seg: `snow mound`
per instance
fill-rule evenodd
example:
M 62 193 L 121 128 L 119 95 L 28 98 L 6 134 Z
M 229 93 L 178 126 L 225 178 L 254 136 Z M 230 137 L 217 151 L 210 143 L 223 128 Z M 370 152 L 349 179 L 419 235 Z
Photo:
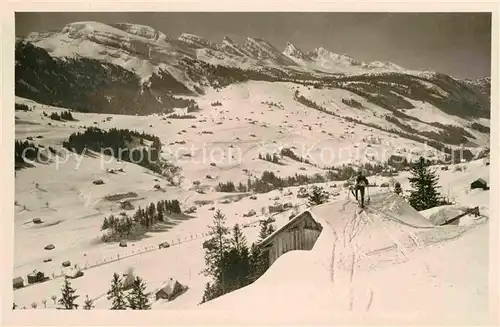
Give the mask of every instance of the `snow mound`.
M 402 198 L 396 194 L 392 193 L 389 194 L 385 193 L 380 193 L 372 197 L 369 209 L 373 210 L 379 213 L 382 213 L 390 219 L 394 219 L 400 223 L 417 228 L 428 228 L 436 226 L 428 220 L 421 214 L 412 207 Z
M 422 318 L 427 309 L 437 317 L 444 317 L 443 311 L 451 313 L 457 304 L 450 305 L 449 301 L 454 300 L 460 306 L 467 307 L 469 293 L 475 291 L 466 287 L 460 289 L 465 294 L 459 299 L 455 298 L 457 294 L 446 289 L 446 281 L 439 285 L 433 284 L 429 269 L 436 274 L 445 271 L 439 278 L 448 279 L 460 278 L 450 273 L 449 266 L 441 268 L 442 259 L 433 259 L 441 249 L 425 246 L 436 243 L 456 239 L 470 229 L 458 226 L 435 227 L 421 215 L 410 210 L 398 198 L 385 194 L 370 204 L 389 211 L 387 214 L 374 210 L 359 211 L 357 204 L 349 200 L 332 202 L 308 209 L 312 216 L 324 227 L 312 251 L 290 251 L 279 257 L 266 273 L 253 284 L 203 304 L 200 309 L 215 309 L 261 313 L 251 319 L 285 317 L 292 321 L 306 310 L 311 317 L 318 312 L 331 318 L 340 313 L 386 312 L 397 297 L 397 308 L 392 314 L 403 312 Z M 407 283 L 427 289 L 424 293 L 404 288 Z M 434 298 L 433 306 L 427 305 L 429 301 L 421 298 L 417 301 L 419 308 L 415 309 L 415 296 Z M 400 296 L 394 296 L 387 283 L 395 284 Z M 398 278 L 383 279 L 384 275 L 396 274 Z M 391 216 L 399 213 L 399 219 L 395 220 Z M 460 258 L 459 266 L 468 259 Z M 408 226 L 412 222 L 416 227 Z M 429 284 L 435 285 L 434 290 Z

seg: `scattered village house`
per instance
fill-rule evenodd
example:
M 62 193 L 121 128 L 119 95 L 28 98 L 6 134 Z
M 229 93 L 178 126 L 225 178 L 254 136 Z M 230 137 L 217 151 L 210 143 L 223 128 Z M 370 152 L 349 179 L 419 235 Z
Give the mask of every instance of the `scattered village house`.
M 170 301 L 174 300 L 177 297 L 183 293 L 187 290 L 187 287 L 183 285 L 176 280 L 172 278 L 170 278 L 167 284 L 163 286 L 157 291 L 156 290 L 155 296 L 156 300 L 162 299 L 166 299 Z
M 33 284 L 35 283 L 44 281 L 45 277 L 43 272 L 38 271 L 34 270 L 33 272 L 27 275 L 28 281 L 29 284 Z
M 484 179 L 480 178 L 478 178 L 478 179 L 473 182 L 472 182 L 470 186 L 471 190 L 474 189 L 480 188 L 484 190 L 489 190 L 489 186 L 487 185 L 488 183 Z
M 271 265 L 278 257 L 287 252 L 293 250 L 311 250 L 320 234 L 322 230 L 322 226 L 317 222 L 313 218 L 309 211 L 307 211 L 296 216 L 290 220 L 283 226 L 265 239 L 260 242 L 259 247 L 261 248 L 264 258 L 268 259 L 268 264 Z
M 13 288 L 15 289 L 20 288 L 24 286 L 24 281 L 22 277 L 15 277 L 17 278 L 13 278 Z
M 269 209 L 269 213 L 276 213 L 284 211 L 284 208 L 282 204 L 277 202 L 273 203 L 275 204 L 269 206 L 268 209 Z

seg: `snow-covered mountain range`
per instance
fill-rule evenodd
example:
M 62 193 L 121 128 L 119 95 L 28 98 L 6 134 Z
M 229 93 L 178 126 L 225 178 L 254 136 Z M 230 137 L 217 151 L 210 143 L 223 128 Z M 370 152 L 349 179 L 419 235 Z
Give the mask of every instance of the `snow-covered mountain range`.
M 96 22 L 74 22 L 57 31 L 32 33 L 16 42 L 16 95 L 50 105 L 65 107 L 83 111 L 134 114 L 146 114 L 156 112 L 168 112 L 177 107 L 185 107 L 189 102 L 185 96 L 195 99 L 210 89 L 220 89 L 232 84 L 251 81 L 290 82 L 320 89 L 339 89 L 347 91 L 350 96 L 342 99 L 342 103 L 352 107 L 359 106 L 354 102 L 350 102 L 350 98 L 361 97 L 368 105 L 358 102 L 361 109 L 373 105 L 387 111 L 383 116 L 395 128 L 409 133 L 424 132 L 449 134 L 451 130 L 445 130 L 435 122 L 433 127 L 421 129 L 422 120 L 406 111 L 428 104 L 450 115 L 465 119 L 490 119 L 490 81 L 489 77 L 477 81 L 459 80 L 437 72 L 411 71 L 392 63 L 379 61 L 371 62 L 362 62 L 343 54 L 338 54 L 321 47 L 305 52 L 288 42 L 283 52 L 262 38 L 247 37 L 241 45 L 226 37 L 218 44 L 193 34 L 183 33 L 177 38 L 147 26 L 125 23 L 108 25 Z M 471 121 L 460 128 L 479 122 Z
M 403 71 L 404 69 L 394 64 L 381 62 L 363 63 L 344 55 L 339 55 L 321 47 L 313 50 L 305 54 L 291 43 L 287 43 L 286 49 L 282 52 L 265 40 L 254 37 L 247 37 L 241 46 L 227 37 L 223 39 L 221 44 L 217 44 L 198 35 L 183 33 L 177 39 L 169 37 L 164 33 L 147 26 L 132 24 L 114 24 L 108 25 L 95 22 L 76 22 L 66 25 L 61 31 L 49 32 L 31 33 L 25 40 L 45 49 L 54 57 L 81 56 L 110 61 L 127 69 L 132 69 L 138 73 L 144 81 L 161 67 L 161 56 L 179 59 L 186 55 L 193 59 L 203 59 L 208 62 L 228 65 L 242 63 L 251 63 L 254 68 L 263 67 L 281 67 L 311 73 L 316 70 L 326 73 L 337 73 L 373 71 Z

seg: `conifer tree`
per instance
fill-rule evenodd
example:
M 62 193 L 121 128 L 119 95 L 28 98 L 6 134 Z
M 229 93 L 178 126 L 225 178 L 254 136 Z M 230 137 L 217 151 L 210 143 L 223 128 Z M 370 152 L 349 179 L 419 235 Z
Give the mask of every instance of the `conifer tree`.
M 273 232 L 274 234 L 275 229 L 274 225 L 270 224 L 269 223 L 267 230 L 267 234 L 268 236 L 272 234 Z
M 117 273 L 114 273 L 112 281 L 110 290 L 108 290 L 107 294 L 107 298 L 108 300 L 112 300 L 112 305 L 110 309 L 113 310 L 125 310 L 127 306 L 126 302 L 125 301 L 125 296 L 123 292 L 123 285 L 122 281 L 120 277 Z
M 205 288 L 201 303 L 204 303 L 220 296 L 223 295 L 222 288 L 217 284 L 212 285 L 208 282 L 206 283 Z
M 408 178 L 412 187 L 411 196 L 410 194 L 409 202 L 412 207 L 419 211 L 428 209 L 437 206 L 439 203 L 439 196 L 437 190 L 438 178 L 435 172 L 429 168 L 430 163 L 426 161 L 422 156 L 421 158 L 412 165 L 411 170 L 412 177 Z
M 240 227 L 237 223 L 233 228 L 233 236 L 231 240 L 231 249 L 225 253 L 223 268 L 227 278 L 227 284 L 229 284 L 232 289 L 236 289 L 248 284 L 250 273 L 250 256 L 245 237 Z
M 327 202 L 329 198 L 329 195 L 322 187 L 314 186 L 311 192 L 308 197 L 308 202 L 309 206 L 313 206 L 321 204 Z
M 100 231 L 105 230 L 109 228 L 109 224 L 107 218 L 105 217 L 102 224 L 101 229 L 102 230 Z
M 129 308 L 136 310 L 147 310 L 151 309 L 151 304 L 149 303 L 149 299 L 150 293 L 146 293 L 146 285 L 143 280 L 143 279 L 137 276 L 133 283 L 132 290 L 127 298 Z
M 59 299 L 58 303 L 64 307 L 64 309 L 68 309 L 69 310 L 78 308 L 78 305 L 73 302 L 79 297 L 79 295 L 75 295 L 76 289 L 72 289 L 69 279 L 66 278 L 63 287 L 61 291 L 62 295 L 61 299 Z
M 233 228 L 233 237 L 231 240 L 231 244 L 238 252 L 245 248 L 247 248 L 247 244 L 246 237 L 244 236 L 239 224 L 235 224 Z
M 268 223 L 264 221 L 261 221 L 260 225 L 259 238 L 260 241 L 264 240 L 269 235 L 268 232 Z
M 86 299 L 84 303 L 83 309 L 86 310 L 90 310 L 94 308 L 95 306 L 93 304 L 94 301 L 87 296 L 89 295 L 86 295 Z
M 229 230 L 226 224 L 226 216 L 219 210 L 217 210 L 213 217 L 213 224 L 209 228 L 209 232 L 210 238 L 207 243 L 210 244 L 205 253 L 206 272 L 214 278 L 216 282 L 221 284 L 223 291 L 224 289 L 224 270 L 222 266 L 224 254 L 229 248 L 229 242 L 228 238 Z
M 209 282 L 207 282 L 205 286 L 204 292 L 201 303 L 199 304 L 202 304 L 212 299 L 211 294 L 211 286 Z
M 255 281 L 257 278 L 261 276 L 263 271 L 262 260 L 261 252 L 259 246 L 254 243 L 252 245 L 250 249 L 250 259 L 251 275 L 250 277 L 251 281 Z

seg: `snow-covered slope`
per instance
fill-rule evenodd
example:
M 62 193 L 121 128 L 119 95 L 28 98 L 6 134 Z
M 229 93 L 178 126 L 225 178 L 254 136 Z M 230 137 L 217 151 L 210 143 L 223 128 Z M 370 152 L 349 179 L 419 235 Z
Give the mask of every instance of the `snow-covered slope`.
M 74 268 L 61 267 L 65 260 L 84 268 L 84 276 L 71 281 L 82 301 L 87 293 L 99 310 L 111 306 L 105 295 L 114 272 L 125 273 L 130 267 L 147 282 L 147 291 L 153 293 L 171 277 L 190 287 L 187 292 L 173 301 L 151 299 L 154 309 L 197 309 L 208 278 L 199 272 L 205 267 L 203 246 L 215 208 L 223 210 L 229 226 L 239 223 L 250 244 L 258 239 L 259 220 L 269 218 L 269 206 L 277 201 L 293 208 L 273 217 L 278 228 L 288 221 L 290 214 L 308 210 L 325 227 L 312 251 L 292 251 L 279 258 L 267 272 L 252 285 L 204 304 L 200 309 L 249 310 L 264 325 L 270 319 L 311 322 L 310 312 L 325 309 L 317 315 L 330 320 L 332 312 L 386 312 L 422 319 L 422 313 L 435 322 L 448 319 L 457 307 L 462 313 L 455 318 L 471 323 L 484 322 L 487 308 L 487 219 L 490 210 L 489 191 L 470 190 L 470 183 L 480 177 L 489 182 L 489 165 L 483 160 L 434 167 L 439 177 L 439 190 L 460 208 L 478 206 L 483 217 L 469 217 L 457 226 L 435 227 L 430 212 L 418 213 L 381 183 L 401 182 L 405 196 L 410 188 L 407 171 L 397 171 L 387 166 L 368 179 L 375 185 L 368 190 L 372 202 L 364 214 L 357 214 L 344 181 L 359 167 L 385 165 L 392 154 L 412 160 L 421 156 L 438 161 L 447 159 L 443 146 L 458 147 L 462 141 L 475 158 L 489 147 L 489 96 L 472 84 L 433 72 L 409 72 L 394 64 L 380 62 L 366 63 L 320 48 L 307 53 L 289 43 L 283 52 L 260 38 L 247 38 L 242 46 L 225 37 L 220 45 L 191 33 L 175 37 L 145 26 L 127 23 L 108 25 L 92 22 L 77 22 L 59 31 L 31 34 L 26 40 L 36 45 L 16 44 L 16 140 L 32 142 L 46 154 L 63 150 L 62 144 L 71 134 L 89 127 L 128 129 L 156 135 L 162 144 L 161 158 L 181 168 L 176 176 L 155 174 L 148 169 L 96 153 L 84 156 L 75 154 L 50 155 L 52 162 L 32 162 L 16 172 L 14 276 L 24 276 L 35 269 L 43 271 L 50 280 L 14 291 L 14 302 L 21 307 L 44 303 L 52 309 L 51 296 L 60 294 L 64 273 Z M 118 216 L 124 209 L 112 197 L 131 193 L 133 206 L 143 208 L 160 200 L 178 199 L 184 211 L 196 207 L 195 213 L 169 217 L 169 224 L 127 240 L 127 247 L 100 241 L 102 220 L 111 214 Z M 307 209 L 307 200 L 297 196 L 303 180 L 266 193 L 217 192 L 219 184 L 230 182 L 246 184 L 262 177 L 264 173 L 284 179 L 295 176 L 325 188 L 331 194 L 329 204 Z M 51 120 L 50 114 L 72 109 L 75 121 Z M 344 233 L 363 226 L 347 243 Z M 279 162 L 269 162 L 258 156 L 275 154 Z M 165 240 L 172 245 L 166 249 L 157 248 Z M 474 262 L 474 268 L 466 271 L 466 262 Z M 293 150 L 295 156 L 285 155 L 283 149 Z M 43 249 L 53 243 L 55 250 Z M 100 178 L 105 184 L 92 184 Z M 446 217 L 457 211 L 443 212 Z
M 299 49 L 293 44 L 290 42 L 288 42 L 287 41 L 285 51 L 284 49 L 283 54 L 289 57 L 297 59 L 307 59 L 307 56 Z
M 164 157 L 181 166 L 183 179 L 180 187 L 172 187 L 161 177 L 133 164 L 111 160 L 107 157 L 89 156 L 60 157 L 47 164 L 33 163 L 33 167 L 16 172 L 16 195 L 14 276 L 23 276 L 37 268 L 51 277 L 49 281 L 14 291 L 14 302 L 22 306 L 48 299 L 50 308 L 50 295 L 59 294 L 62 278 L 51 279 L 65 271 L 60 264 L 66 260 L 85 268 L 85 275 L 72 281 L 79 293 L 96 300 L 96 308 L 110 308 L 105 294 L 113 272 L 124 272 L 130 267 L 148 283 L 148 291 L 153 292 L 171 277 L 189 286 L 189 290 L 173 302 L 154 301 L 153 309 L 184 309 L 196 307 L 200 301 L 207 278 L 198 274 L 204 267 L 202 244 L 213 214 L 212 207 L 220 209 L 226 214 L 230 226 L 236 223 L 246 226 L 243 231 L 250 243 L 258 239 L 258 220 L 267 218 L 266 209 L 278 197 L 280 202 L 290 202 L 298 210 L 304 210 L 306 199 L 297 198 L 298 186 L 257 195 L 256 201 L 245 195 L 215 192 L 213 188 L 220 182 L 245 182 L 267 170 L 284 177 L 300 174 L 312 175 L 326 173 L 320 167 L 283 157 L 275 164 L 257 158 L 259 153 L 272 152 L 283 147 L 294 148 L 295 154 L 310 158 L 311 163 L 336 165 L 344 160 L 355 164 L 365 162 L 383 162 L 385 152 L 393 153 L 400 149 L 414 148 L 412 153 L 402 153 L 410 159 L 425 154 L 425 148 L 402 138 L 392 138 L 390 133 L 378 132 L 355 123 L 344 124 L 342 119 L 314 111 L 292 99 L 296 84 L 250 82 L 209 92 L 199 98 L 200 112 L 194 113 L 195 119 L 162 120 L 162 116 L 105 115 L 73 112 L 76 122 L 56 122 L 43 115 L 66 109 L 44 105 L 18 97 L 15 102 L 28 105 L 33 111 L 16 111 L 16 140 L 33 139 L 35 144 L 60 150 L 62 142 L 73 132 L 86 126 L 97 126 L 102 129 L 126 128 L 158 135 L 165 146 Z M 360 269 L 357 277 L 361 283 L 357 290 L 362 293 L 354 305 L 363 307 L 370 295 L 361 280 L 374 280 L 373 310 L 388 309 L 393 301 L 382 287 L 384 278 L 403 273 L 406 279 L 400 282 L 412 284 L 428 281 L 426 275 L 411 276 L 408 270 L 425 267 L 415 261 L 419 250 L 411 248 L 414 239 L 407 231 L 419 227 L 429 227 L 429 223 L 403 203 L 383 194 L 385 187 L 370 188 L 373 211 L 367 210 L 368 218 L 373 220 L 360 235 L 357 247 L 366 252 L 389 248 L 359 262 L 362 267 L 381 266 L 373 274 Z M 138 195 L 134 205 L 143 207 L 158 200 L 178 198 L 184 210 L 194 205 L 198 208 L 191 218 L 172 219 L 172 227 L 162 232 L 151 232 L 144 238 L 129 241 L 127 248 L 120 248 L 117 243 L 98 243 L 103 217 L 123 211 L 116 202 L 105 200 L 106 195 L 134 192 Z M 319 308 L 328 306 L 339 297 L 331 296 L 346 289 L 331 291 L 318 281 L 330 279 L 331 240 L 330 236 L 316 245 L 320 250 L 322 242 L 328 250 L 317 252 L 313 258 L 303 252 L 291 252 L 279 259 L 262 278 L 249 288 L 259 292 L 293 264 L 307 262 L 314 271 L 295 269 L 302 286 L 284 300 L 293 307 L 294 299 L 307 295 Z M 456 165 L 467 169 L 442 171 L 437 167 L 441 191 L 462 206 L 479 206 L 482 214 L 489 215 L 488 191 L 468 190 L 469 183 L 480 176 L 488 180 L 489 168 L 482 159 L 468 163 Z M 440 243 L 451 237 L 458 237 L 480 221 L 472 220 L 464 230 L 460 225 L 445 233 L 415 233 L 417 241 Z M 340 90 L 320 90 L 303 87 L 299 90 L 322 104 L 323 96 L 333 99 L 341 98 Z M 332 193 L 332 200 L 348 198 L 349 192 L 337 182 L 319 183 Z M 404 255 L 393 249 L 394 241 L 411 247 L 402 251 L 410 258 L 403 271 L 391 266 L 395 256 L 403 261 Z M 328 220 L 338 230 L 336 217 L 326 213 L 337 212 L 337 201 L 320 214 L 320 209 L 313 209 L 320 219 Z M 278 301 L 282 296 L 280 290 L 293 289 L 281 276 L 281 281 L 273 287 L 272 298 Z M 343 156 L 327 157 L 331 162 L 321 162 L 321 149 L 344 149 Z M 217 165 L 213 167 L 204 156 L 213 149 L 224 149 L 223 158 L 213 157 Z M 400 172 L 394 179 L 400 181 L 405 192 L 409 189 L 407 172 Z M 290 211 L 274 217 L 277 228 L 287 222 Z M 349 204 L 341 221 L 346 223 L 354 216 L 353 205 Z M 391 181 L 387 176 L 370 176 L 370 182 L 379 184 Z M 357 149 L 368 150 L 376 159 L 355 156 Z M 157 250 L 158 244 L 165 241 L 173 244 L 170 249 Z M 351 111 L 339 101 L 339 113 L 347 115 Z M 125 173 L 111 174 L 105 169 L 122 167 Z M 192 188 L 196 180 L 206 194 L 199 194 Z M 311 275 L 322 289 L 307 283 Z M 438 258 L 428 269 L 441 269 Z M 42 248 L 51 242 L 56 248 L 50 252 Z M 256 217 L 242 217 L 252 209 L 256 211 Z M 101 178 L 106 184 L 97 186 L 91 182 Z M 43 224 L 37 225 L 32 222 L 35 217 L 42 218 Z M 394 223 L 394 217 L 404 220 L 406 224 Z M 159 183 L 166 193 L 153 188 Z M 321 237 L 334 233 L 327 228 Z M 248 294 L 246 288 L 233 294 Z M 409 302 L 399 307 L 408 311 Z M 221 101 L 221 106 L 211 106 L 216 101 Z M 193 157 L 185 158 L 183 153 L 191 153 Z M 217 306 L 218 300 L 205 304 Z M 480 295 L 475 302 L 485 301 Z M 457 284 L 467 280 L 456 279 Z
M 395 211 L 356 213 L 356 205 L 348 202 L 339 201 L 318 206 L 309 211 L 324 228 L 312 251 L 292 251 L 282 255 L 260 279 L 248 286 L 201 305 L 202 310 L 230 310 L 236 315 L 253 312 L 243 317 L 255 323 L 294 322 L 308 317 L 330 323 L 342 321 L 349 314 L 385 317 L 384 323 L 402 323 L 401 317 L 420 323 L 456 323 L 466 321 L 470 323 L 484 323 L 489 320 L 488 303 L 488 225 L 483 221 L 467 228 L 454 226 L 443 228 L 427 225 L 425 229 L 410 227 L 399 222 L 414 223 L 416 218 L 411 211 L 399 210 L 397 224 L 391 216 Z M 381 196 L 384 201 L 395 202 L 386 197 Z M 421 215 L 420 222 L 429 224 Z M 377 204 L 378 199 L 372 198 L 372 203 Z M 461 253 L 451 257 L 449 253 Z M 439 247 L 431 245 L 439 243 Z

